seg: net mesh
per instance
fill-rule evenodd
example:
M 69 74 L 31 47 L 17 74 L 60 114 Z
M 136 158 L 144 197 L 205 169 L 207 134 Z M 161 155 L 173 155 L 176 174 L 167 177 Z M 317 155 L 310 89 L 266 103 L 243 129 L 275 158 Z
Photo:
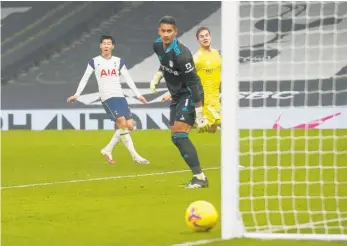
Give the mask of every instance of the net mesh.
M 245 166 L 240 175 L 240 209 L 244 225 L 248 232 L 268 232 L 330 234 L 347 234 L 347 65 L 347 2 L 242 2 L 240 6 L 240 64 L 239 68 L 240 84 L 240 104 L 243 121 L 240 137 L 240 164 Z

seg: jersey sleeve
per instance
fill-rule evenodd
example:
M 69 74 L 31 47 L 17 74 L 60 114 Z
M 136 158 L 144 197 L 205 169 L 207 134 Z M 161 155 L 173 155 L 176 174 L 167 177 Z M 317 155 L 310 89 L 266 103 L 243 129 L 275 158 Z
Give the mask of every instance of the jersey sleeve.
M 158 48 L 158 43 L 156 42 L 154 43 L 153 44 L 153 50 L 156 55 L 157 55 L 159 60 L 160 60 L 158 53 L 157 46 Z M 162 67 L 160 66 L 159 65 L 158 72 L 162 72 L 163 73 L 164 72 Z
M 136 97 L 140 97 L 141 95 L 141 94 L 138 90 L 132 78 L 129 73 L 123 60 L 121 58 L 120 63 L 120 72 L 121 74 L 124 78 L 126 82 Z
M 196 72 L 194 61 L 193 57 L 191 53 L 188 49 L 184 49 L 182 53 L 178 57 L 178 63 L 181 75 L 182 75 L 183 82 L 186 84 L 190 91 L 192 95 L 192 100 L 196 103 L 201 102 L 202 100 L 201 95 L 202 93 L 200 89 L 200 80 Z
M 88 64 L 84 74 L 79 83 L 77 90 L 75 94 L 75 96 L 80 96 L 84 89 L 87 84 L 88 81 L 90 77 L 94 71 L 94 59 L 91 59 Z

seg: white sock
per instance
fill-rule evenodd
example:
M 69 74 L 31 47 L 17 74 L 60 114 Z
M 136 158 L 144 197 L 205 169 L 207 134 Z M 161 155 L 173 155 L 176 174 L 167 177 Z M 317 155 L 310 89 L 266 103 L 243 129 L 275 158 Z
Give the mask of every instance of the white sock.
M 116 130 L 113 136 L 112 137 L 112 138 L 108 144 L 105 148 L 107 151 L 112 152 L 113 148 L 121 141 L 120 132 L 121 132 L 119 128 L 118 130 Z
M 205 174 L 202 172 L 200 174 L 194 175 L 193 176 L 198 178 L 200 180 L 205 180 L 206 178 Z
M 123 143 L 128 150 L 130 154 L 134 157 L 134 156 L 138 156 L 138 154 L 135 149 L 132 139 L 130 135 L 130 133 L 128 129 L 120 129 L 120 138 Z

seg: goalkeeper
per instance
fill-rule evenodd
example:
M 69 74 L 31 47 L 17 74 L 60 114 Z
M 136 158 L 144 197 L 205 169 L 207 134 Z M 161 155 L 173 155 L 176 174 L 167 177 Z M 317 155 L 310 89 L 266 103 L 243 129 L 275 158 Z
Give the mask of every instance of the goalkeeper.
M 207 178 L 201 169 L 199 159 L 195 148 L 188 136 L 190 129 L 196 123 L 198 130 L 202 132 L 207 130 L 208 124 L 207 120 L 204 116 L 203 111 L 203 92 L 200 80 L 196 73 L 193 58 L 189 49 L 176 39 L 177 31 L 176 22 L 174 18 L 170 16 L 165 16 L 160 20 L 158 32 L 160 37 L 153 45 L 154 50 L 160 61 L 160 68 L 149 85 L 154 92 L 156 86 L 164 75 L 166 84 L 172 96 L 172 101 L 170 105 L 170 122 L 173 142 L 179 150 L 182 156 L 193 172 L 193 179 L 185 186 L 188 188 L 201 188 L 208 187 L 208 182 Z
M 221 124 L 221 119 L 220 112 L 221 108 L 220 99 L 221 65 L 221 57 L 218 50 L 211 48 L 211 37 L 209 28 L 205 26 L 198 28 L 196 33 L 196 37 L 200 45 L 200 49 L 195 53 L 194 58 L 195 67 L 202 84 L 204 92 L 204 107 L 203 112 L 208 121 L 209 128 L 206 130 L 210 133 L 215 133 Z M 171 99 L 171 94 L 163 97 L 162 101 L 164 102 Z

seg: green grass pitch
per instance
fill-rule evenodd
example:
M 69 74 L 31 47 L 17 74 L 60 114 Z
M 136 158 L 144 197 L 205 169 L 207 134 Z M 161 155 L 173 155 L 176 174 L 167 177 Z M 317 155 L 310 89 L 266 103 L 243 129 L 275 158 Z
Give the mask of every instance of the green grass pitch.
M 116 165 L 109 165 L 100 154 L 100 150 L 109 140 L 112 135 L 112 131 L 44 131 L 40 132 L 18 131 L 2 132 L 1 179 L 2 191 L 2 246 L 138 246 L 166 246 L 180 243 L 220 237 L 220 224 L 208 233 L 194 233 L 187 228 L 184 221 L 185 208 L 192 202 L 200 199 L 211 201 L 220 212 L 220 134 L 198 134 L 194 131 L 190 134 L 192 141 L 196 144 L 202 166 L 210 169 L 205 171 L 210 181 L 210 187 L 206 189 L 185 189 L 180 186 L 192 177 L 176 148 L 171 142 L 169 131 L 150 130 L 133 132 L 132 136 L 138 152 L 151 161 L 151 165 L 138 165 L 133 163 L 129 154 L 121 144 L 116 147 L 114 154 L 117 161 Z M 343 230 L 347 235 L 347 186 L 346 182 L 347 172 L 347 130 L 312 130 L 308 131 L 272 130 L 258 131 L 241 131 L 240 160 L 247 169 L 241 171 L 240 204 L 245 225 L 251 231 L 257 227 L 266 230 L 269 221 L 279 233 L 277 226 L 286 223 L 289 232 L 295 232 L 293 225 L 317 221 L 314 230 L 303 226 L 300 232 L 320 232 L 339 233 Z M 273 246 L 302 245 L 308 246 L 345 245 L 347 243 L 318 242 L 268 241 L 249 239 L 215 242 L 207 245 Z M 43 186 L 7 188 L 14 186 L 47 183 Z M 249 198 L 249 194 L 256 198 L 252 203 Z M 256 182 L 253 186 L 249 186 L 249 180 Z M 324 208 L 328 213 L 324 215 L 320 212 Z M 312 211 L 310 218 L 305 211 Z M 94 178 L 102 179 L 83 182 Z M 110 180 L 106 177 L 119 177 Z M 252 172 L 247 168 L 252 165 Z M 339 217 L 345 220 L 336 221 Z M 339 216 L 335 210 L 341 211 Z M 336 195 L 342 199 L 336 200 Z

